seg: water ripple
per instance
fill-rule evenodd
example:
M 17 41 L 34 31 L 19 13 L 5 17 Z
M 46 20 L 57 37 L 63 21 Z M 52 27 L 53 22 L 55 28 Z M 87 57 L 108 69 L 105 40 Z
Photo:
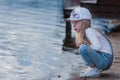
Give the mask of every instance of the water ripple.
M 3 1 L 0 1 L 0 52 L 0 80 L 48 80 L 56 75 L 61 73 L 62 70 L 63 74 L 66 71 L 70 68 L 72 61 L 78 56 L 72 55 L 67 55 L 70 53 L 65 52 L 65 53 L 61 50 L 64 37 L 64 27 L 65 25 L 62 18 L 63 18 L 62 13 L 62 4 L 61 0 L 49 0 L 45 1 L 41 0 L 7 0 Z M 34 2 L 37 1 L 39 2 Z

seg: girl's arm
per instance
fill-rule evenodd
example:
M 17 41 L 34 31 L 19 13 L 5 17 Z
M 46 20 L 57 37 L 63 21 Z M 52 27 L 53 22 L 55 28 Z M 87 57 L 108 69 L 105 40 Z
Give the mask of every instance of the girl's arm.
M 90 47 L 93 49 L 100 51 L 101 47 L 100 41 L 99 40 L 94 29 L 92 28 L 88 28 L 86 31 L 86 36 L 91 43 Z

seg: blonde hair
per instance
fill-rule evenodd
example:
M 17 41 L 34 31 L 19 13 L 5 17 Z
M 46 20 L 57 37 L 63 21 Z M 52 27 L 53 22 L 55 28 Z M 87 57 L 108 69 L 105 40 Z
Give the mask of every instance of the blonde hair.
M 82 44 L 90 45 L 91 44 L 89 40 L 87 38 L 85 34 L 86 29 L 90 27 L 91 27 L 91 23 L 90 20 L 84 19 L 80 21 L 82 21 L 82 24 L 81 29 L 79 33 L 75 33 L 76 39 L 75 37 L 76 46 L 78 47 Z

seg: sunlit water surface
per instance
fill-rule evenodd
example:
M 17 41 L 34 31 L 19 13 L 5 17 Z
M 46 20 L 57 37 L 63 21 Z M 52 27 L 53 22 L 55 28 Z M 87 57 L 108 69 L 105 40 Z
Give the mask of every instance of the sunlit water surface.
M 61 76 L 61 80 L 66 80 L 66 79 L 71 71 L 73 67 L 78 67 L 83 65 L 80 59 L 82 59 L 77 55 L 71 54 L 68 52 L 62 51 L 63 39 L 64 41 L 65 33 L 65 24 L 63 20 L 62 7 L 62 0 L 11 0 L 7 0 L 3 1 L 4 0 L 0 1 L 0 80 L 53 80 L 51 79 L 57 80 L 56 76 L 60 75 Z

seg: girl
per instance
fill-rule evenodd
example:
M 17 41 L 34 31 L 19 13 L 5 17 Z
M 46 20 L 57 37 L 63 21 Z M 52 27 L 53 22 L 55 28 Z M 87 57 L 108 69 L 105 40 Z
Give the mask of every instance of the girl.
M 113 59 L 113 53 L 111 44 L 107 37 L 102 33 L 98 30 L 94 28 L 91 28 L 91 16 L 92 18 L 91 14 L 88 9 L 81 7 L 79 7 L 75 9 L 71 12 L 70 18 L 64 20 L 69 21 L 71 21 L 73 28 L 75 31 L 76 42 L 76 46 L 79 48 L 79 52 L 82 57 L 82 58 L 85 63 L 85 65 L 89 66 L 90 67 L 80 73 L 80 76 L 83 77 L 97 77 L 101 76 L 101 72 L 102 70 L 106 70 L 109 69 L 112 63 Z

